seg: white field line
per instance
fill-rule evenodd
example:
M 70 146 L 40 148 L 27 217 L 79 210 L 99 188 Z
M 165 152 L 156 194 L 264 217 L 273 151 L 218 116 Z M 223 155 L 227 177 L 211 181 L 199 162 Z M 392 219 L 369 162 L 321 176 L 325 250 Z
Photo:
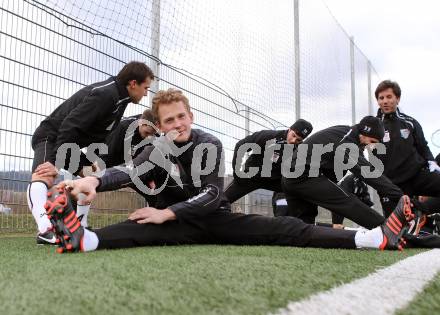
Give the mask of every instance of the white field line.
M 409 304 L 416 294 L 422 292 L 425 286 L 440 270 L 440 249 L 433 249 L 407 258 L 381 270 L 375 272 L 364 278 L 356 280 L 350 283 L 313 295 L 306 299 L 298 302 L 292 302 L 284 309 L 280 310 L 277 314 L 282 315 L 301 314 L 314 315 L 331 314 L 346 315 L 344 314 L 379 315 L 392 314 L 397 310 L 405 307 Z

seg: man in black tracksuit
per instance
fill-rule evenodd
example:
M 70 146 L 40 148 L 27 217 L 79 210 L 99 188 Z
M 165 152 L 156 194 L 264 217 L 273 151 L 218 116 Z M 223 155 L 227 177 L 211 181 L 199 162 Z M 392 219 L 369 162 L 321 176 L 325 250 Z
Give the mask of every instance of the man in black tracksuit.
M 276 131 L 274 130 L 263 130 L 252 134 L 237 142 L 234 151 L 232 162 L 234 180 L 228 186 L 224 193 L 230 203 L 234 202 L 245 195 L 257 189 L 265 189 L 276 192 L 282 192 L 281 183 L 281 163 L 285 144 L 296 145 L 302 142 L 313 130 L 311 123 L 303 119 L 299 119 L 287 130 Z M 243 157 L 249 148 L 252 152 L 245 162 L 243 171 L 240 171 Z M 243 145 L 252 145 L 252 147 L 246 147 Z M 275 216 L 282 214 L 274 212 Z M 287 213 L 282 213 L 284 215 L 290 215 Z M 249 173 L 254 172 L 254 174 Z
M 108 153 L 100 156 L 105 164 L 106 168 L 108 168 L 126 163 L 126 157 L 135 158 L 141 153 L 145 146 L 140 145 L 144 139 L 150 139 L 146 145 L 150 145 L 152 142 L 152 137 L 155 137 L 157 132 L 155 128 L 153 115 L 150 109 L 146 109 L 141 115 L 136 115 L 125 118 L 122 119 L 119 124 L 107 137 L 105 141 L 108 147 Z M 128 153 L 124 151 L 128 149 Z
M 32 181 L 28 187 L 28 203 L 40 231 L 36 241 L 50 242 L 55 239 L 50 235 L 51 225 L 45 214 L 44 205 L 46 201 L 47 190 L 51 187 L 57 174 L 54 167 L 63 168 L 74 174 L 78 174 L 86 164 L 90 164 L 80 150 L 92 144 L 103 143 L 107 135 L 118 125 L 128 103 L 138 103 L 145 96 L 154 77 L 153 73 L 143 62 L 130 62 L 123 67 L 116 77 L 111 77 L 104 81 L 92 84 L 81 89 L 55 109 L 36 129 L 32 138 L 32 146 L 35 152 L 32 168 Z M 97 148 L 90 148 L 92 152 Z
M 153 115 L 150 109 L 146 109 L 142 114 L 123 118 L 120 123 L 107 137 L 105 142 L 108 147 L 108 153 L 99 157 L 104 161 L 105 168 L 109 168 L 120 165 L 125 164 L 131 160 L 136 158 L 143 150 L 146 145 L 151 145 L 153 142 L 153 138 L 157 135 Z M 145 194 L 134 185 L 130 185 L 131 188 L 144 197 L 149 206 L 154 206 L 156 199 L 154 195 Z M 142 145 L 143 139 L 147 139 L 146 144 Z
M 148 147 L 133 161 L 134 167 L 128 173 L 117 169 L 109 169 L 102 178 L 88 177 L 74 181 L 66 181 L 57 189 L 68 188 L 74 196 L 80 193 L 86 193 L 88 202 L 94 198 L 96 191 L 113 190 L 133 182 L 141 185 L 152 178 L 155 180 L 158 194 L 157 208 L 149 207 L 138 209 L 128 216 L 130 220 L 93 231 L 83 229 L 77 222 L 74 212 L 68 206 L 57 203 L 58 197 L 52 196 L 48 210 L 56 230 L 61 246 L 60 251 L 88 251 L 105 248 L 122 248 L 138 246 L 176 244 L 214 244 L 273 245 L 346 248 L 367 247 L 376 248 L 383 247 L 396 248 L 400 238 L 397 234 L 393 236 L 385 225 L 370 231 L 357 232 L 331 229 L 307 224 L 295 217 L 268 217 L 257 215 L 247 215 L 230 212 L 230 205 L 223 193 L 223 176 L 224 162 L 222 158 L 222 144 L 216 137 L 203 131 L 191 128 L 193 118 L 187 98 L 178 90 L 171 89 L 167 91 L 158 91 L 153 100 L 153 113 L 158 119 L 158 127 L 167 135 L 156 140 L 152 147 Z M 402 210 L 405 202 L 403 200 L 396 209 L 396 216 L 402 226 L 407 225 Z M 53 209 L 64 209 L 57 212 Z
M 348 194 L 336 184 L 339 178 L 336 173 L 341 166 L 342 161 L 352 164 L 345 171 L 349 170 L 357 176 L 364 178 L 365 182 L 380 192 L 386 194 L 397 201 L 404 193 L 387 178 L 379 173 L 368 179 L 365 175 L 365 170 L 361 170 L 361 167 L 370 169 L 374 168 L 364 157 L 362 153 L 366 145 L 373 145 L 381 140 L 384 133 L 383 126 L 379 119 L 368 115 L 362 119 L 360 123 L 351 127 L 347 126 L 334 126 L 318 132 L 308 138 L 294 151 L 292 160 L 283 161 L 283 188 L 290 208 L 290 199 L 301 199 L 313 204 L 327 209 L 349 219 L 366 228 L 372 228 L 379 225 L 384 221 L 384 217 L 366 205 L 352 194 Z M 310 209 L 306 207 L 303 211 L 295 201 L 294 206 L 299 214 L 299 218 L 304 219 L 310 223 L 312 216 L 308 213 Z M 286 176 L 285 167 L 290 170 L 304 170 L 301 174 Z M 313 153 L 324 146 L 329 147 L 319 160 L 320 155 Z M 347 146 L 351 146 L 352 150 L 342 149 Z M 342 177 L 343 171 L 338 175 Z
M 418 122 L 413 118 L 400 112 L 398 108 L 398 104 L 401 96 L 401 90 L 398 83 L 387 80 L 380 83 L 376 89 L 375 94 L 379 107 L 377 117 L 383 121 L 385 129 L 385 133 L 383 141 L 386 147 L 386 154 L 378 156 L 383 162 L 385 169 L 385 175 L 406 194 L 410 196 L 419 195 L 425 196 L 440 197 L 440 168 L 435 161 L 424 137 L 422 128 Z M 388 216 L 397 202 L 391 198 L 386 193 L 380 192 L 379 194 L 385 216 Z

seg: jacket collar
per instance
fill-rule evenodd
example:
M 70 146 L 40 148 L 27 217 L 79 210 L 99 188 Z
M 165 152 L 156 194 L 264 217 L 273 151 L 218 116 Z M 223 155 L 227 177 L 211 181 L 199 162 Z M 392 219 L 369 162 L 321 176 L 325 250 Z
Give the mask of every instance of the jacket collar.
M 392 119 L 399 118 L 401 117 L 401 113 L 398 107 L 396 110 L 397 111 L 392 113 L 386 114 L 385 115 L 379 107 L 377 114 L 377 117 L 383 120 L 386 119 Z
M 289 129 L 285 130 L 280 130 L 275 137 L 275 140 L 277 144 L 287 144 L 287 136 Z
M 359 146 L 361 145 L 360 140 L 359 134 L 360 135 L 359 131 L 359 127 L 356 125 L 351 128 L 352 131 L 350 135 L 351 135 L 353 142 L 354 143 Z
M 340 141 L 341 142 L 347 139 L 351 142 L 359 146 L 361 145 L 359 135 L 359 129 L 358 124 L 351 126 L 350 128 Z
M 119 99 L 123 99 L 127 97 L 129 97 L 128 91 L 126 87 L 127 86 L 123 86 L 116 77 L 112 77 L 116 84 L 119 95 Z

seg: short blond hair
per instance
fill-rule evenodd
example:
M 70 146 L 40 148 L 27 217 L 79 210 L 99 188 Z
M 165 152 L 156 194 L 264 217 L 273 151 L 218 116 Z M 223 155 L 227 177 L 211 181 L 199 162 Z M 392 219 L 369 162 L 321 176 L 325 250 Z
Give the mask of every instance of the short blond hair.
M 176 102 L 182 101 L 184 104 L 187 111 L 190 112 L 190 107 L 188 99 L 183 93 L 181 90 L 171 88 L 167 90 L 161 90 L 156 93 L 152 100 L 152 109 L 153 117 L 154 115 L 156 121 L 160 121 L 158 114 L 159 109 L 161 105 L 166 105 L 171 103 Z

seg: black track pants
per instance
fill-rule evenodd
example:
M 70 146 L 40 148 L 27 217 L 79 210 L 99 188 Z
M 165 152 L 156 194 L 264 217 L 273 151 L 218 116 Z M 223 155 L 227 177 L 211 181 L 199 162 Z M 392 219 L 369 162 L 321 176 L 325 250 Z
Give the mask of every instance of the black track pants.
M 320 206 L 345 217 L 362 226 L 369 229 L 376 227 L 383 223 L 384 217 L 366 205 L 353 194 L 347 193 L 343 190 L 335 183 L 324 176 L 301 179 L 293 179 L 283 178 L 282 184 L 286 194 L 288 205 L 290 198 L 301 199 L 313 204 Z
M 219 210 L 202 218 L 195 219 L 191 222 L 171 221 L 160 225 L 150 224 L 138 224 L 132 221 L 127 221 L 112 225 L 95 231 L 99 240 L 99 248 L 123 248 L 141 246 L 192 244 L 223 244 L 246 245 L 271 245 L 330 248 L 355 248 L 354 236 L 355 232 L 351 231 L 339 230 L 307 224 L 297 218 L 289 217 L 269 217 L 257 215 L 246 215 Z
M 255 190 L 260 189 L 266 189 L 272 191 L 278 192 L 282 192 L 281 183 L 281 179 L 277 180 L 272 180 L 269 178 L 257 178 L 253 179 L 234 179 L 226 188 L 224 193 L 230 203 L 232 203 L 244 196 Z

